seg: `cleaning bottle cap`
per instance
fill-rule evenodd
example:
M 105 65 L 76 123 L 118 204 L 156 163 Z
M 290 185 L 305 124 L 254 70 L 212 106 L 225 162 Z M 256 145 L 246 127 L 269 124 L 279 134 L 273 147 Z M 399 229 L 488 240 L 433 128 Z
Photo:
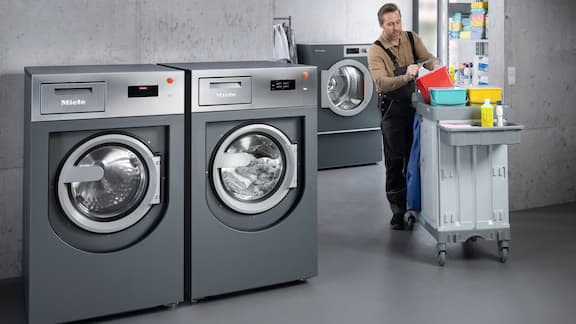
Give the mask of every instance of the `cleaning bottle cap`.
M 489 105 L 490 103 L 490 98 L 486 98 L 485 97 L 484 104 Z

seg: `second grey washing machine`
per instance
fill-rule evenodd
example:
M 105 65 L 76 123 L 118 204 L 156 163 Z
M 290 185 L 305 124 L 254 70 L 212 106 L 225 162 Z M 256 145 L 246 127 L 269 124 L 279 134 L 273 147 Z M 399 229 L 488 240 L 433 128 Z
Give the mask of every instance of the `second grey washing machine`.
M 320 74 L 318 81 L 319 100 L 318 119 L 318 169 L 354 166 L 382 162 L 382 138 L 380 128 L 380 111 L 378 105 L 378 95 L 368 68 L 367 57 L 367 49 L 370 45 L 312 43 L 310 44 L 296 44 L 299 63 L 317 66 Z
M 184 166 L 184 72 L 153 65 L 112 65 L 108 66 L 81 66 L 29 67 L 25 69 L 26 107 L 25 113 L 24 182 L 24 276 L 28 323 L 58 323 L 85 319 L 169 304 L 183 302 L 184 210 L 183 180 Z
M 186 71 L 187 91 L 186 95 L 188 179 L 187 194 L 189 200 L 187 218 L 185 292 L 191 302 L 207 297 L 309 278 L 317 275 L 317 208 L 316 71 L 314 67 L 262 61 L 242 62 L 188 63 L 162 64 Z

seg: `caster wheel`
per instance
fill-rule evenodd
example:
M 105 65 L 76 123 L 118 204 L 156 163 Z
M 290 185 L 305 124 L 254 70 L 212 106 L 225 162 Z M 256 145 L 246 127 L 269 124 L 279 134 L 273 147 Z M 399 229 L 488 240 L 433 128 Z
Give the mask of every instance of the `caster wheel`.
M 408 231 L 412 231 L 416 222 L 416 216 L 413 212 L 409 211 L 404 215 L 404 220 L 406 227 L 406 228 Z
M 175 309 L 178 305 L 178 303 L 171 303 L 163 305 L 167 308 L 171 309 Z
M 412 231 L 414 229 L 415 221 L 415 217 L 413 216 L 409 216 L 406 222 L 406 227 L 408 231 Z
M 509 252 L 507 247 L 501 247 L 499 251 L 500 262 L 505 263 L 507 261 Z
M 446 261 L 446 251 L 439 251 L 438 254 L 438 263 L 440 266 L 444 266 Z

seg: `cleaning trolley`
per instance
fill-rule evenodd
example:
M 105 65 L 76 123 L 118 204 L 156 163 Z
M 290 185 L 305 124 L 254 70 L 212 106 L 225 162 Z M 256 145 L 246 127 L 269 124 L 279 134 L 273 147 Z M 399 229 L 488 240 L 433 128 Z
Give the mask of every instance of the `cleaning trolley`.
M 443 266 L 446 261 L 446 245 L 480 238 L 497 241 L 500 261 L 505 263 L 508 257 L 510 234 L 508 199 L 508 145 L 519 143 L 523 126 L 506 121 L 502 126 L 480 127 L 481 106 L 465 106 L 460 97 L 454 100 L 455 104 L 437 105 L 428 104 L 423 96 L 416 92 L 412 98 L 419 124 L 420 142 L 420 154 L 419 158 L 421 189 L 421 208 L 419 212 L 410 211 L 407 215 L 409 222 L 418 221 L 437 241 L 437 255 L 439 265 Z

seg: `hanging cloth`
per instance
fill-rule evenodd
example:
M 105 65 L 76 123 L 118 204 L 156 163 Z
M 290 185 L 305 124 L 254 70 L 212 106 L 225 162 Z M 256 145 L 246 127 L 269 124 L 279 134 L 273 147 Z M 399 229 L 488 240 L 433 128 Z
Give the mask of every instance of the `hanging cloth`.
M 273 60 L 276 61 L 286 61 L 286 62 L 290 60 L 290 54 L 287 35 L 284 29 L 281 24 L 277 24 L 273 26 Z
M 291 26 L 284 23 L 283 26 L 287 35 L 289 52 L 290 56 L 290 63 L 297 64 L 298 62 L 297 58 L 296 45 L 294 31 L 291 27 Z
M 413 128 L 413 141 L 408 164 L 407 167 L 407 174 L 406 178 L 407 184 L 407 209 L 418 212 L 421 212 L 421 183 L 419 162 L 420 158 L 420 118 L 417 114 L 414 119 Z

